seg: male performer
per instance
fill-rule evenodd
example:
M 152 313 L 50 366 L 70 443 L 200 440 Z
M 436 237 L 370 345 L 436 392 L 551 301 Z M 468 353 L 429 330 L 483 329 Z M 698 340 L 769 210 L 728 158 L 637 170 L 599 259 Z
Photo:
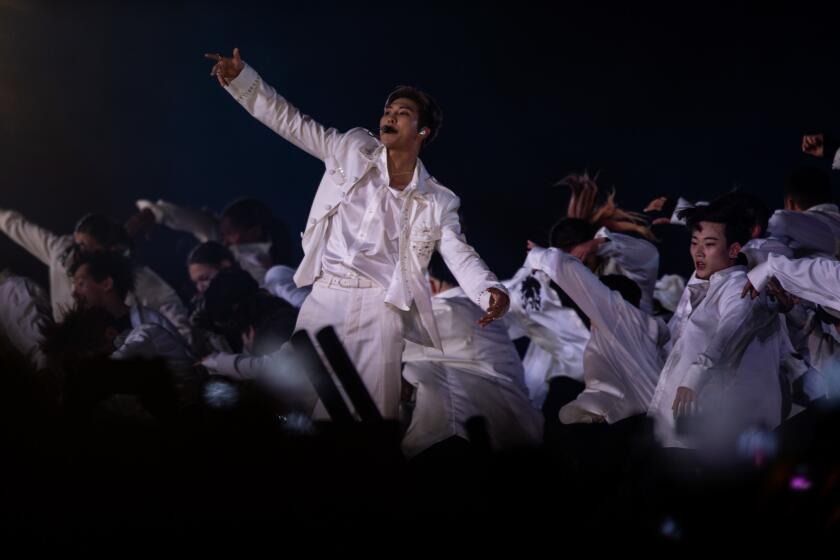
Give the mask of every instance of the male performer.
M 438 249 L 467 295 L 487 312 L 480 321 L 483 326 L 505 314 L 509 303 L 508 294 L 461 233 L 458 215 L 459 198 L 431 177 L 417 156 L 425 143 L 434 140 L 443 118 L 436 102 L 425 93 L 410 87 L 400 87 L 388 96 L 380 123 L 379 138 L 358 127 L 344 133 L 326 128 L 299 112 L 242 61 L 238 48 L 230 58 L 215 54 L 204 55 L 217 62 L 210 73 L 248 112 L 290 142 L 325 162 L 326 172 L 315 195 L 303 239 L 304 258 L 294 278 L 298 286 L 315 285 L 300 312 L 297 326 L 313 333 L 325 326 L 333 325 L 385 418 L 398 417 L 401 358 L 405 339 L 442 349 L 433 313 L 425 271 L 433 251 Z

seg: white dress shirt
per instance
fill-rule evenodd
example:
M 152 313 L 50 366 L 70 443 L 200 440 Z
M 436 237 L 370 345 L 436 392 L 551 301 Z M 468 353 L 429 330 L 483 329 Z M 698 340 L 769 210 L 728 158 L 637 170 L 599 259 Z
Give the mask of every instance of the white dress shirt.
M 294 277 L 298 286 L 310 285 L 324 274 L 324 265 L 342 262 L 356 256 L 344 254 L 344 247 L 355 246 L 340 231 L 332 229 L 332 219 L 350 199 L 356 201 L 355 188 L 373 179 L 375 168 L 381 166 L 385 146 L 368 131 L 358 128 L 342 133 L 333 128 L 326 128 L 298 110 L 262 79 L 247 63 L 237 77 L 225 88 L 249 113 L 286 140 L 324 162 L 326 169 L 315 195 L 302 237 L 304 257 Z M 438 251 L 462 287 L 471 299 L 486 309 L 489 303 L 489 287 L 506 291 L 462 234 L 458 214 L 460 199 L 430 175 L 419 159 L 415 171 L 416 188 L 404 190 L 397 225 L 396 265 L 385 287 L 384 302 L 405 313 L 405 339 L 440 348 L 441 344 L 431 305 L 431 293 L 425 273 L 433 251 Z M 376 244 L 388 224 L 364 226 L 357 213 L 360 208 L 369 209 L 372 200 L 362 194 L 347 220 L 340 220 L 345 234 L 352 234 L 355 226 L 374 235 L 357 247 L 365 251 L 364 273 L 381 276 L 380 262 L 371 270 L 369 256 L 381 254 L 378 249 L 371 249 L 368 244 Z M 329 264 L 323 259 L 329 243 L 332 256 Z M 381 172 L 374 186 L 381 187 L 385 176 Z M 343 239 L 332 239 L 338 233 Z M 388 250 L 383 245 L 382 255 Z
M 591 321 L 591 335 L 584 354 L 583 361 L 586 389 L 577 399 L 561 410 L 560 417 L 564 423 L 579 422 L 585 414 L 601 416 L 611 423 L 636 414 L 647 412 L 665 359 L 665 347 L 669 337 L 668 329 L 662 320 L 655 318 L 626 301 L 618 292 L 610 290 L 577 258 L 556 248 L 546 249 L 532 249 L 525 264 L 547 274 L 571 297 Z
M 411 181 L 403 190 L 391 188 L 387 167 L 387 152 L 383 149 L 375 163 L 359 181 L 330 219 L 327 240 L 322 262 L 322 269 L 325 274 L 341 278 L 362 276 L 386 289 L 390 283 L 399 260 L 399 217 L 408 198 L 416 188 L 419 170 L 415 168 Z
M 760 424 L 770 430 L 779 424 L 781 409 L 781 394 L 779 382 L 779 358 L 781 354 L 778 315 L 766 308 L 763 302 L 740 297 L 747 277 L 745 266 L 733 266 L 713 274 L 707 282 L 692 276 L 680 305 L 670 324 L 673 347 L 663 368 L 649 411 L 655 422 L 657 436 L 665 446 L 694 447 L 696 440 L 691 436 L 676 435 L 672 406 L 679 386 L 695 391 L 700 408 L 708 414 L 704 416 L 703 437 L 724 438 Z
M 515 339 L 525 335 L 531 340 L 522 361 L 525 373 L 525 380 L 529 396 L 536 407 L 541 408 L 547 395 L 550 380 L 561 375 L 583 382 L 583 355 L 590 336 L 589 330 L 574 309 L 563 305 L 558 294 L 550 285 L 551 279 L 542 271 L 533 271 L 531 267 L 522 266 L 512 278 L 503 282 L 510 292 L 511 304 L 507 319 L 510 337 Z
M 659 251 L 653 244 L 646 240 L 629 235 L 611 231 L 603 226 L 596 234 L 594 238 L 603 238 L 609 240 L 598 247 L 597 255 L 602 258 L 602 264 L 597 272 L 599 276 L 613 274 L 623 275 L 635 282 L 641 290 L 641 298 L 640 309 L 648 313 L 653 313 L 653 296 L 658 275 L 659 263 Z

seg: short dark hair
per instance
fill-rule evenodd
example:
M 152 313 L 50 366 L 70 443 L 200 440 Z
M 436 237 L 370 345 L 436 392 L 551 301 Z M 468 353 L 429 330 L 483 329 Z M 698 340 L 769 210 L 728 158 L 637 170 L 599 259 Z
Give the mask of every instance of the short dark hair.
M 566 251 L 579 244 L 593 239 L 598 227 L 580 218 L 575 218 L 563 217 L 552 228 L 549 234 L 549 242 L 550 246 Z
M 196 264 L 200 264 L 212 266 L 218 268 L 222 268 L 222 263 L 226 260 L 235 265 L 236 260 L 232 252 L 222 244 L 215 241 L 208 241 L 198 245 L 190 251 L 187 260 L 187 265 Z
M 791 198 L 799 207 L 806 209 L 819 204 L 832 202 L 832 194 L 830 177 L 824 170 L 814 167 L 804 166 L 795 169 L 789 176 L 785 184 L 785 195 Z
M 700 231 L 700 222 L 704 221 L 724 224 L 727 246 L 736 243 L 744 245 L 750 240 L 753 221 L 752 215 L 743 208 L 736 199 L 729 198 L 720 198 L 713 201 L 708 205 L 689 208 L 680 211 L 678 216 L 685 221 L 690 231 Z
M 113 288 L 120 298 L 124 299 L 134 287 L 134 276 L 132 264 L 126 257 L 110 251 L 96 251 L 88 253 L 79 253 L 73 260 L 69 268 L 69 275 L 74 275 L 82 266 L 87 265 L 89 274 L 97 282 L 101 282 L 110 277 L 113 282 Z
M 641 290 L 637 283 L 626 276 L 618 274 L 605 275 L 600 277 L 601 282 L 612 290 L 619 292 L 624 299 L 636 307 L 639 307 L 641 299 Z
M 762 234 L 766 232 L 768 227 L 769 219 L 771 213 L 769 208 L 765 202 L 756 195 L 738 190 L 734 190 L 719 197 L 712 204 L 731 205 L 741 208 L 744 212 L 746 218 L 750 220 L 750 227 L 760 226 Z
M 258 226 L 262 228 L 262 236 L 265 242 L 270 240 L 270 233 L 273 216 L 269 207 L 263 202 L 255 198 L 249 197 L 245 197 L 234 200 L 222 211 L 222 217 L 229 219 L 237 229 L 248 230 Z
M 388 95 L 385 105 L 388 106 L 398 99 L 403 98 L 409 99 L 416 103 L 418 107 L 418 128 L 429 128 L 429 135 L 424 140 L 423 145 L 429 145 L 437 136 L 439 131 L 442 126 L 443 118 L 442 110 L 436 100 L 427 93 L 412 86 L 401 85 L 397 87 Z
M 74 233 L 84 233 L 89 235 L 106 248 L 110 250 L 116 247 L 123 247 L 129 249 L 133 249 L 133 242 L 123 225 L 103 214 L 90 213 L 83 216 L 77 223 L 74 229 Z

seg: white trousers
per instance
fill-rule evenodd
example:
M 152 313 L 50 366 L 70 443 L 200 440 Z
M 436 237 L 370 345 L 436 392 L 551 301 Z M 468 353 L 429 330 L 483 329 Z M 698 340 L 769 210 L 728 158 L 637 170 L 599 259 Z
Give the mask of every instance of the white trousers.
M 313 291 L 306 299 L 299 313 L 296 330 L 303 329 L 308 332 L 316 345 L 315 334 L 325 326 L 333 326 L 339 339 L 344 346 L 383 417 L 390 419 L 398 419 L 401 390 L 401 362 L 404 345 L 403 323 L 400 311 L 385 303 L 385 290 L 379 287 L 345 287 L 320 280 L 313 285 Z M 320 417 L 323 406 L 319 403 L 316 407 L 315 415 Z

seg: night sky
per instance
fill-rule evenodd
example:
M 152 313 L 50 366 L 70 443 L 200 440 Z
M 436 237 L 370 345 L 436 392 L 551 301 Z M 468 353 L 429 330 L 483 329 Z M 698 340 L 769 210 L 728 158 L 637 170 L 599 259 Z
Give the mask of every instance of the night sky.
M 525 239 L 541 240 L 565 207 L 566 193 L 552 184 L 570 171 L 601 171 L 602 186 L 616 188 L 620 205 L 637 210 L 657 194 L 707 198 L 736 186 L 760 195 L 775 208 L 781 205 L 783 179 L 795 165 L 821 163 L 799 153 L 802 133 L 840 129 L 838 18 L 821 5 L 809 4 L 795 12 L 730 3 L 711 9 L 704 3 L 677 3 L 667 11 L 637 8 L 636 3 L 557 3 L 551 8 L 520 2 L 456 6 L 453 2 L 406 2 L 375 5 L 369 2 L 183 3 L 146 2 L 98 3 L 0 0 L 0 165 L 0 206 L 15 209 L 56 232 L 67 233 L 83 212 L 98 211 L 127 219 L 138 197 L 220 209 L 233 198 L 245 195 L 263 198 L 294 233 L 301 230 L 324 166 L 252 119 L 211 77 L 203 52 L 230 53 L 233 47 L 290 101 L 322 123 L 343 130 L 356 126 L 375 127 L 387 92 L 397 84 L 413 84 L 435 95 L 445 111 L 441 137 L 421 156 L 432 174 L 461 196 L 470 240 L 499 276 L 510 276 L 523 260 Z M 45 269 L 0 235 L 0 265 L 43 280 Z

